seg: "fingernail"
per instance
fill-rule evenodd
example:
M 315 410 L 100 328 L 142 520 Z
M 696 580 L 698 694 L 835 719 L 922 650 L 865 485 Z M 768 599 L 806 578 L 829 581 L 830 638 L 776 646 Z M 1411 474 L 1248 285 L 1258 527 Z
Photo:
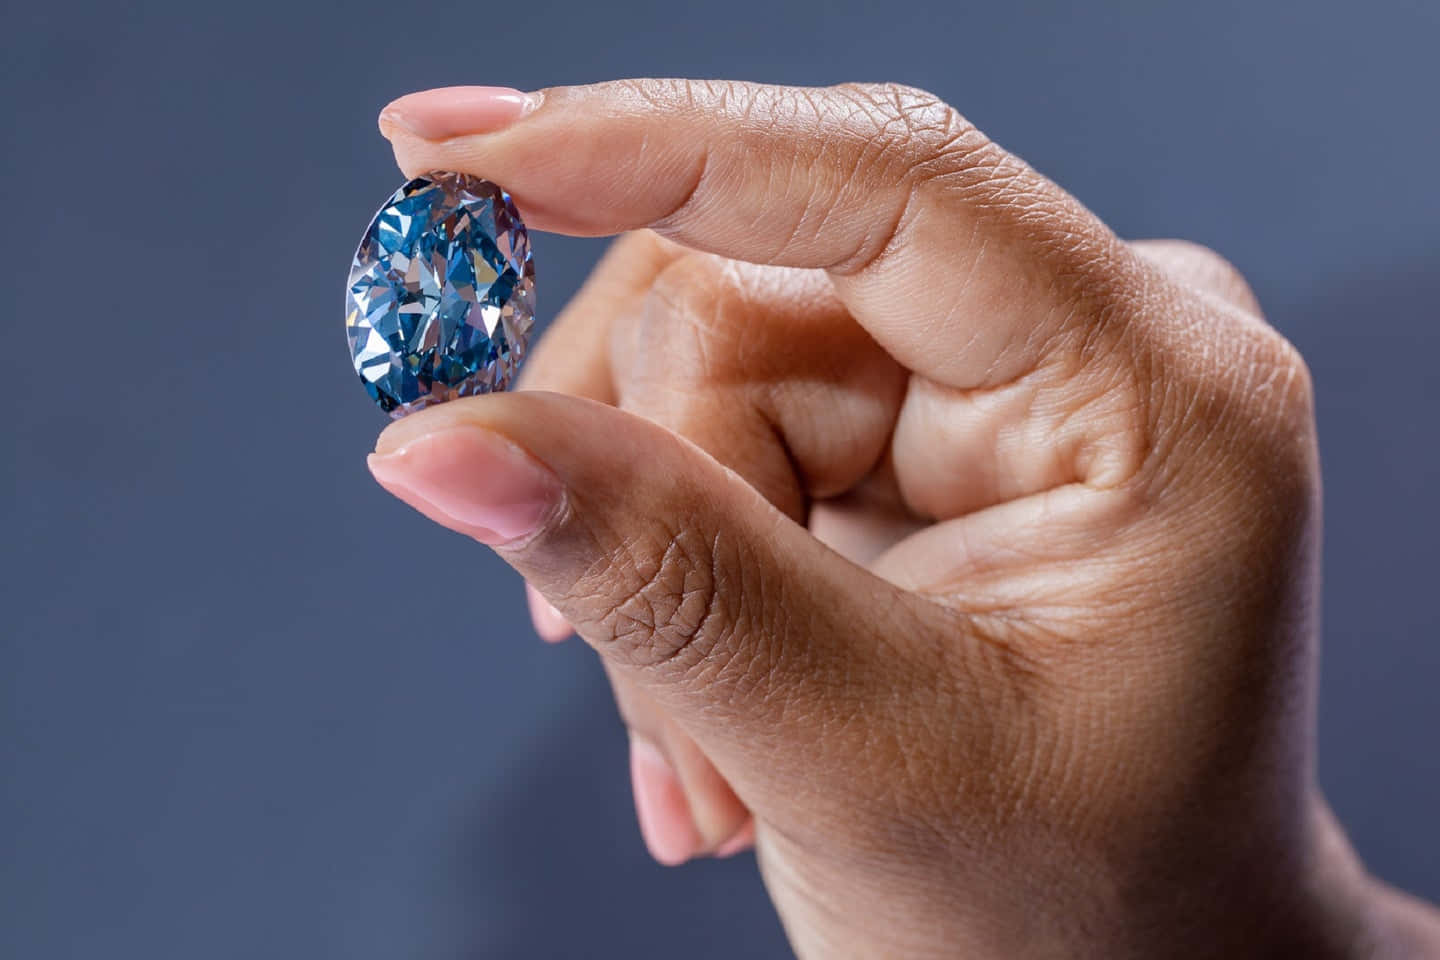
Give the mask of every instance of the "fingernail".
M 497 546 L 526 537 L 538 529 L 563 496 L 563 487 L 555 475 L 506 438 L 478 427 L 455 427 L 420 437 L 392 453 L 369 455 L 367 463 L 375 479 L 389 492 L 442 525 L 471 536 L 488 545 Z
M 678 777 L 668 761 L 652 743 L 632 734 L 630 743 L 631 777 L 637 816 L 644 841 L 652 857 L 661 864 L 671 866 L 681 864 L 696 854 L 701 842 L 700 835 L 691 817 L 689 806 Z
M 748 821 L 736 834 L 715 849 L 714 856 L 718 858 L 728 858 L 743 851 L 753 844 L 755 836 L 755 830 L 754 819 Z
M 541 639 L 550 643 L 557 643 L 566 639 L 573 633 L 573 629 L 564 616 L 541 594 L 527 583 L 526 588 L 527 601 L 533 624 Z
M 490 133 L 503 129 L 537 108 L 541 101 L 541 93 L 528 93 L 506 87 L 476 86 L 459 86 L 427 90 L 407 95 L 390 103 L 380 113 L 380 125 L 383 134 L 387 126 L 400 127 L 421 138 L 436 141 L 467 135 Z

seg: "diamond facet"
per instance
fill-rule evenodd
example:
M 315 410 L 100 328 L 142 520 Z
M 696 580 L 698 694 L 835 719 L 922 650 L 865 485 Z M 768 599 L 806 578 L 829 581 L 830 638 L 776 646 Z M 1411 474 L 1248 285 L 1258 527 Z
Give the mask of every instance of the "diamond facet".
M 393 417 L 458 397 L 507 389 L 525 354 L 534 321 L 534 273 L 527 231 L 509 195 L 492 182 L 465 174 L 433 173 L 410 180 L 392 195 L 370 223 L 354 257 L 348 283 L 346 327 L 354 366 L 370 396 Z

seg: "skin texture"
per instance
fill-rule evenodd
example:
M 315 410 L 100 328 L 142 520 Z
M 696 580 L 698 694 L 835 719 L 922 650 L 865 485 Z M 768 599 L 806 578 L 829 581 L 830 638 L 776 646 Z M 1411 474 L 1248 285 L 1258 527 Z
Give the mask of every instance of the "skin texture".
M 555 641 L 575 630 L 601 654 L 634 743 L 631 772 L 645 841 L 662 863 L 755 847 L 763 877 L 801 957 L 1440 957 L 1440 925 L 1431 909 L 1380 887 L 1357 863 L 1315 786 L 1313 749 L 1320 483 L 1309 377 L 1301 357 L 1264 321 L 1244 280 L 1215 253 L 1178 241 L 1124 242 L 1064 192 L 926 92 L 887 85 L 808 89 L 644 79 L 538 93 L 432 90 L 392 103 L 380 121 L 405 174 L 457 169 L 504 183 L 533 228 L 583 235 L 623 234 L 529 361 L 522 392 L 461 400 L 409 416 L 384 431 L 370 462 L 377 480 L 430 517 L 492 546 L 529 581 L 537 631 Z

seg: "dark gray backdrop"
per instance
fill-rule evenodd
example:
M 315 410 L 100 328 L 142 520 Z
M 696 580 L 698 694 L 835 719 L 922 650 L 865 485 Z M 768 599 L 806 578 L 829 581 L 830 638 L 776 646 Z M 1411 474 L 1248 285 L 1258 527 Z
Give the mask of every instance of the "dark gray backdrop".
M 1440 897 L 1437 561 L 1440 387 L 1436 380 L 1440 134 L 1435 118 L 1440 7 L 1428 0 L 1351 3 L 813 3 L 508 2 L 5 3 L 1 31 L 6 421 L 0 673 L 0 957 L 24 958 L 709 957 L 784 956 L 783 939 L 747 857 L 668 872 L 646 861 L 630 809 L 623 737 L 600 672 L 582 647 L 545 648 L 529 634 L 517 579 L 483 550 L 423 522 L 372 484 L 362 462 L 382 421 L 350 373 L 341 325 L 342 278 L 367 217 L 399 180 L 373 118 L 389 97 L 428 85 L 474 82 L 530 87 L 648 73 L 807 82 L 896 79 L 934 89 L 1130 235 L 1180 235 L 1215 245 L 1246 269 L 1276 323 L 1303 347 L 1317 376 L 1329 506 L 1321 772 L 1329 796 L 1374 870 L 1431 898 Z M 541 314 L 552 314 L 581 279 L 599 243 L 538 238 Z

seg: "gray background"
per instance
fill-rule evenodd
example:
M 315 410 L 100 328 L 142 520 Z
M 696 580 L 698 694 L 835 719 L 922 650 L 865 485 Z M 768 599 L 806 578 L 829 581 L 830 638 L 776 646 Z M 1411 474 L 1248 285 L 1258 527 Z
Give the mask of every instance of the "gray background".
M 191 3 L 6 3 L 0 33 L 6 418 L 0 659 L 0 957 L 30 958 L 779 957 L 787 951 L 748 857 L 668 872 L 646 861 L 630 807 L 623 737 L 599 669 L 581 646 L 546 648 L 529 635 L 517 578 L 483 550 L 423 522 L 372 484 L 362 462 L 382 421 L 350 373 L 341 325 L 342 277 L 368 215 L 399 181 L 373 117 L 392 95 L 432 85 L 474 81 L 531 87 L 647 73 L 807 82 L 894 78 L 934 89 L 1129 235 L 1180 235 L 1215 245 L 1247 270 L 1276 323 L 1304 348 L 1317 377 L 1329 507 L 1321 762 L 1326 791 L 1375 871 L 1431 898 L 1440 897 L 1437 563 L 1440 385 L 1436 383 L 1440 132 L 1435 113 L 1440 6 L 1429 0 L 1352 3 L 838 3 L 472 2 Z M 553 313 L 580 281 L 599 242 L 539 237 L 541 313 Z

